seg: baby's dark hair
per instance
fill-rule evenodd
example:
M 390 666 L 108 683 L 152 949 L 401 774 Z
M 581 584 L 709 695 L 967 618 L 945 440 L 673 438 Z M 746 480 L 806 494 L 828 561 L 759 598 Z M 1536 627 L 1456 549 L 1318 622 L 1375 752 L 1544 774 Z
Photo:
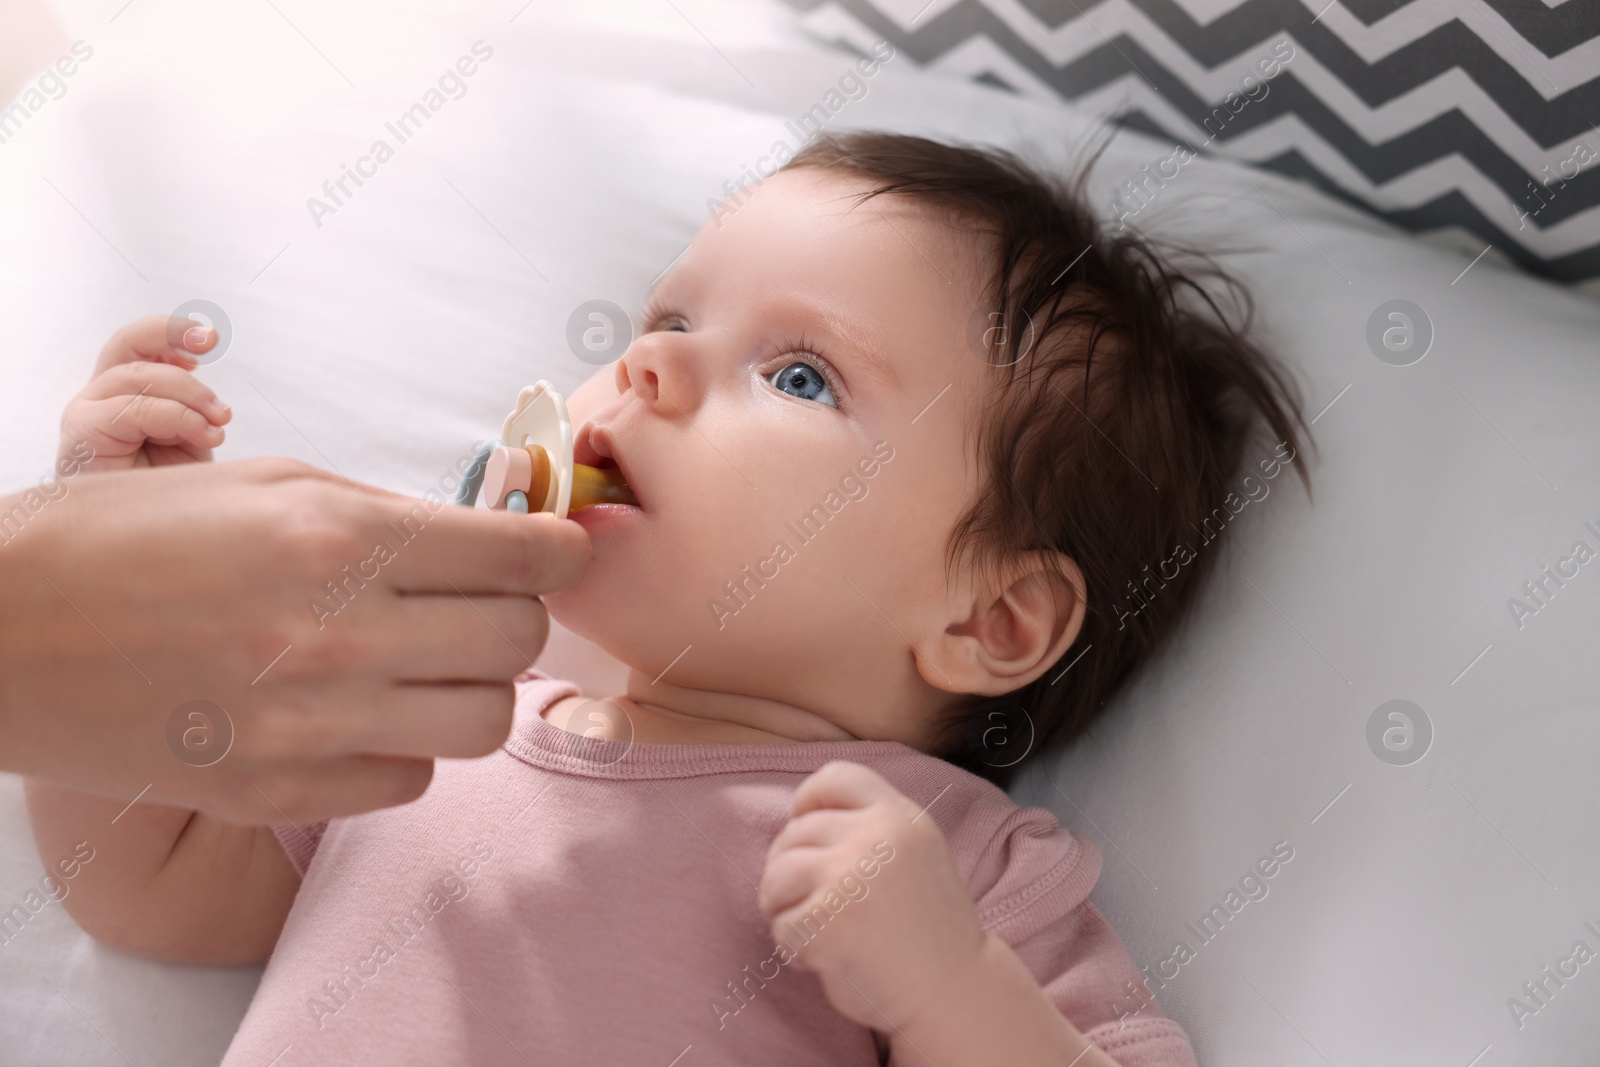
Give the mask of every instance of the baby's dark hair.
M 1028 758 L 1069 745 L 1090 727 L 1119 688 L 1153 653 L 1187 611 L 1217 555 L 1205 546 L 1243 505 L 1230 509 L 1246 448 L 1268 429 L 1259 475 L 1268 479 L 1290 463 L 1310 491 L 1297 428 L 1309 436 L 1295 385 L 1275 360 L 1245 336 L 1253 313 L 1248 292 L 1210 258 L 1187 249 L 1172 250 L 1194 265 L 1183 271 L 1147 237 L 1107 226 L 1091 212 L 1082 193 L 1096 152 L 1073 181 L 1047 177 L 1011 153 L 875 131 L 821 134 L 786 166 L 833 169 L 865 181 L 857 203 L 888 193 L 927 206 L 986 235 L 994 262 L 979 323 L 964 342 L 993 366 L 998 384 L 981 416 L 977 445 L 984 487 L 953 531 L 947 564 L 994 568 L 1039 549 L 1052 549 L 1076 561 L 1085 582 L 1086 619 L 1072 647 L 1038 680 L 1001 698 L 974 696 L 953 706 L 935 753 L 1004 787 Z M 1234 305 L 1236 325 L 1221 304 Z

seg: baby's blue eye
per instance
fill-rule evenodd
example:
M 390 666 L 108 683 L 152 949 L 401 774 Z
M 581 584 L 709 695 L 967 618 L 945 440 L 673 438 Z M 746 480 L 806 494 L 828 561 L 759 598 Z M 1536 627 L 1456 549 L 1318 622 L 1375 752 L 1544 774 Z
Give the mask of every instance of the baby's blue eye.
M 805 400 L 814 400 L 832 407 L 837 407 L 837 402 L 821 372 L 809 363 L 797 361 L 786 366 L 772 376 L 771 384 L 781 391 Z

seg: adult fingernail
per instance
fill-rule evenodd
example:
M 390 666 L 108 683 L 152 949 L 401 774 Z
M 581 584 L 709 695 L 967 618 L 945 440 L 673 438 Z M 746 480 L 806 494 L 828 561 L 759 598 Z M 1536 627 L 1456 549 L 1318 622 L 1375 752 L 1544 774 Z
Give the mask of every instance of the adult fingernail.
M 186 347 L 197 350 L 202 348 L 210 341 L 210 328 L 198 326 L 186 331 L 183 338 Z

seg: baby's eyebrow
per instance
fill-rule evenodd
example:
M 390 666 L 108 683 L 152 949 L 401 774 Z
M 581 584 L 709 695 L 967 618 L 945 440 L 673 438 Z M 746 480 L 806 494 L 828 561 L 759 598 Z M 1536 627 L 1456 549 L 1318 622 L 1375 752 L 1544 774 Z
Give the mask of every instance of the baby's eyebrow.
M 827 309 L 806 305 L 809 311 L 821 321 L 826 332 L 841 343 L 855 357 L 854 362 L 885 386 L 894 387 L 899 385 L 899 378 L 895 367 L 874 335 L 851 320 Z

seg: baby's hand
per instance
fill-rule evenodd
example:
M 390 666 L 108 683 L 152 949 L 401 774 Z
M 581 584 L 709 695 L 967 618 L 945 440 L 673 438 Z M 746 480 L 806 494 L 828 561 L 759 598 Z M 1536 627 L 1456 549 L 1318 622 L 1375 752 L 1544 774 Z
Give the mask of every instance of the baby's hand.
M 222 425 L 231 418 L 231 409 L 189 373 L 197 363 L 196 356 L 209 350 L 217 341 L 216 331 L 197 322 L 183 332 L 169 334 L 169 316 L 150 316 L 118 330 L 100 353 L 91 382 L 67 404 L 61 423 L 60 459 L 75 456 L 81 462 L 87 449 L 92 458 L 83 468 L 97 471 L 211 460 L 212 449 L 223 441 Z
M 819 977 L 834 1008 L 859 1024 L 888 1032 L 910 1019 L 944 980 L 975 961 L 985 937 L 973 900 L 954 864 L 942 832 L 931 817 L 872 770 L 856 763 L 830 762 L 806 779 L 794 795 L 791 819 L 770 846 L 757 900 L 777 943 L 798 951 L 798 962 Z

